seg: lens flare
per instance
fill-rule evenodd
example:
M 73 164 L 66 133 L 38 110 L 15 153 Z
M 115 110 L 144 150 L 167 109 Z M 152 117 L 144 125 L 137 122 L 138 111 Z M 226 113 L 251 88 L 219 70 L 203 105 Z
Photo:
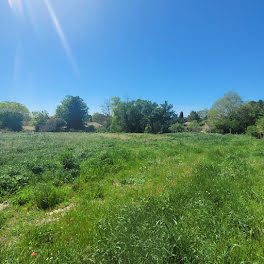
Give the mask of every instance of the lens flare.
M 79 73 L 78 69 L 72 54 L 71 50 L 64 33 L 56 15 L 55 12 L 50 3 L 49 0 L 43 0 L 48 10 L 55 28 L 60 39 L 63 47 L 65 51 L 67 56 L 71 63 L 74 71 L 76 72 L 74 73 Z
M 13 4 L 12 0 L 8 0 L 8 1 L 10 8 L 13 8 Z
M 8 3 L 10 7 L 15 13 L 16 15 L 23 16 L 23 8 L 22 1 L 20 0 L 8 0 Z
M 42 0 L 46 7 L 48 11 L 56 31 L 61 42 L 64 50 L 68 59 L 70 62 L 75 73 L 79 75 L 79 71 L 76 63 L 74 58 L 70 47 L 63 31 L 56 14 L 54 10 L 51 5 L 49 0 Z M 23 7 L 22 0 L 8 0 L 8 3 L 10 7 L 14 12 L 17 16 L 24 17 L 24 11 Z M 23 3 L 27 3 L 26 8 L 29 9 L 30 1 L 26 1 Z M 32 13 L 32 9 L 30 7 L 30 10 L 26 10 L 26 11 L 30 11 L 29 14 Z M 35 28 L 36 28 L 35 22 L 34 24 Z

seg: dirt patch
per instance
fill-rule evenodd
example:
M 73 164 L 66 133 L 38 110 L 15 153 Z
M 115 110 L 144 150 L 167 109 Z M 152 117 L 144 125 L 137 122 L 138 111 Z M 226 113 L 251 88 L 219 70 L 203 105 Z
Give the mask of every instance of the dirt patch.
M 30 131 L 31 132 L 35 131 L 35 127 L 33 126 L 23 126 L 23 130 L 26 131 Z
M 36 225 L 41 225 L 47 223 L 54 222 L 58 221 L 61 217 L 65 216 L 66 212 L 73 208 L 73 204 L 71 204 L 68 206 L 63 208 L 57 209 L 47 213 L 47 216 L 49 217 L 39 220 L 36 221 Z

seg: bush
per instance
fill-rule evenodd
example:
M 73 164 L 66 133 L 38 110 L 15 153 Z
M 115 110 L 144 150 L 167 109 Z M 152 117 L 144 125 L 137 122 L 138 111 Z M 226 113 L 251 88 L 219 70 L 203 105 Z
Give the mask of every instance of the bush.
M 260 138 L 262 138 L 264 135 L 264 117 L 260 118 L 259 118 L 256 123 L 257 131 Z
M 44 111 L 40 111 L 42 112 L 32 112 L 33 117 L 32 124 L 35 128 L 36 133 L 37 132 L 39 131 L 41 127 L 45 126 L 46 123 L 49 119 L 48 112 Z
M 180 123 L 176 123 L 174 124 L 169 127 L 169 131 L 172 133 L 184 132 L 185 131 L 185 127 L 181 124 Z
M 99 126 L 95 128 L 95 132 L 98 133 L 103 133 L 107 132 L 107 129 L 103 126 Z
M 96 131 L 95 127 L 92 125 L 88 125 L 90 126 L 85 127 L 85 132 L 87 132 L 92 133 Z
M 9 130 L 15 131 L 17 132 L 22 130 L 23 115 L 19 113 L 13 112 L 5 112 L 0 114 L 0 128 L 7 129 L 11 129 Z
M 13 201 L 12 199 L 13 204 L 22 206 L 30 202 L 31 201 L 34 194 L 34 192 L 32 188 L 30 186 L 29 188 L 25 188 L 20 191 L 14 196 Z
M 191 123 L 188 127 L 188 131 L 193 132 L 201 132 L 202 128 L 201 127 L 197 121 L 195 121 L 191 122 Z
M 40 127 L 40 131 L 43 132 L 58 132 L 62 131 L 62 129 L 66 124 L 66 122 L 64 120 L 56 118 L 50 118 L 46 123 L 44 126 Z
M 17 167 L 13 167 L 15 168 L 9 168 L 6 170 L 0 172 L 0 197 L 5 195 L 8 193 L 13 193 L 19 189 L 23 188 L 24 186 L 28 184 L 29 180 L 29 174 L 22 170 L 21 172 L 20 169 Z
M 0 213 L 0 231 L 1 229 L 4 225 L 6 221 L 6 218 L 3 212 L 1 210 Z
M 35 192 L 34 193 L 34 201 L 36 205 L 39 209 L 41 209 L 45 210 L 53 208 L 58 204 L 64 201 L 65 199 L 65 194 L 63 191 L 56 188 L 49 183 L 47 184 L 39 184 L 36 188 Z
M 64 166 L 62 167 L 66 170 L 76 169 L 79 169 L 79 166 L 75 157 L 71 151 L 69 150 L 67 150 L 59 154 L 59 158 L 58 156 L 60 163 Z
M 248 128 L 247 126 L 246 133 L 247 135 L 255 137 L 258 137 L 257 127 L 255 126 L 249 126 Z

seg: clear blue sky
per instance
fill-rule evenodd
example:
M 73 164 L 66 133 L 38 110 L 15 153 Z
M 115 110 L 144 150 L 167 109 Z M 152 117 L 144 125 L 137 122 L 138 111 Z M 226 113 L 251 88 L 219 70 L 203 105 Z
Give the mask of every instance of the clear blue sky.
M 45 109 L 53 114 L 57 104 L 67 95 L 78 95 L 86 101 L 91 113 L 98 111 L 104 100 L 114 96 L 133 99 L 148 99 L 160 103 L 167 99 L 173 105 L 178 113 L 182 110 L 186 113 L 192 109 L 197 110 L 210 107 L 214 101 L 230 90 L 238 92 L 244 100 L 258 100 L 264 97 L 264 0 L 110 0 L 0 0 L 0 101 L 10 100 L 24 103 L 31 111 Z

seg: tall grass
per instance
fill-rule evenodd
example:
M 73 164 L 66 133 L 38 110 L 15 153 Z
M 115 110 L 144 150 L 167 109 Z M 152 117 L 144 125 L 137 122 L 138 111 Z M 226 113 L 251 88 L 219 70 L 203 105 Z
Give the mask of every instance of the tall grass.
M 3 222 L 0 237 L 0 263 L 263 263 L 264 254 L 263 250 L 264 180 L 264 141 L 242 136 L 190 133 L 162 135 L 117 135 L 105 134 L 101 135 L 73 134 L 23 134 L 5 134 L 0 138 L 1 152 L 6 156 L 5 161 L 0 169 L 3 189 L 1 199 L 8 199 L 10 205 L 1 211 Z M 27 175 L 26 180 L 11 182 L 18 176 Z M 9 178 L 11 183 L 3 184 L 4 180 Z M 65 210 L 70 203 L 71 209 Z M 55 214 L 54 207 L 59 213 Z

